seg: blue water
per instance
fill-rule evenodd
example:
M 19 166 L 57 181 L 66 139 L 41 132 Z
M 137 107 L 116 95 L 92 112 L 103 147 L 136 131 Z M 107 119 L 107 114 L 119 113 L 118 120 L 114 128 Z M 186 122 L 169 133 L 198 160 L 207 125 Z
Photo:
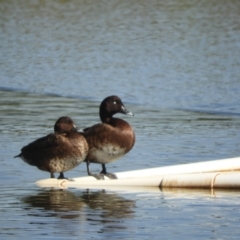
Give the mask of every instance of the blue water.
M 0 30 L 1 34 L 0 47 L 0 164 L 0 239 L 16 239 L 26 237 L 38 239 L 177 239 L 238 239 L 240 217 L 239 213 L 240 199 L 239 192 L 160 189 L 133 191 L 70 189 L 43 189 L 35 185 L 36 180 L 48 178 L 49 174 L 26 164 L 13 156 L 19 153 L 21 147 L 35 139 L 51 132 L 56 119 L 63 115 L 71 116 L 79 127 L 86 127 L 99 122 L 98 109 L 101 100 L 109 95 L 115 94 L 121 97 L 127 108 L 134 113 L 134 117 L 118 115 L 134 126 L 137 139 L 134 147 L 126 156 L 106 167 L 111 172 L 117 172 L 234 157 L 240 156 L 240 41 L 240 29 L 239 24 L 240 2 L 211 0 L 207 1 L 118 1 L 42 1 L 25 1 L 2 0 L 0 4 Z M 86 176 L 86 165 L 82 164 L 65 175 L 71 177 Z M 100 166 L 91 164 L 92 171 L 100 172 Z

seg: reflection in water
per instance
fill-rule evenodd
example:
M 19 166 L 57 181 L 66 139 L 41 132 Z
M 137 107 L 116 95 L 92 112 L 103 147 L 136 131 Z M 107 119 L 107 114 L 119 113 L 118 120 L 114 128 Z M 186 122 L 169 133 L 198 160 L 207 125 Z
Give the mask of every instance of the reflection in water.
M 86 216 L 89 223 L 93 226 L 100 227 L 99 233 L 113 233 L 115 234 L 120 233 L 121 235 L 122 230 L 129 230 L 129 227 L 126 221 L 127 218 L 134 219 L 134 212 L 133 208 L 135 208 L 135 201 L 126 199 L 120 196 L 115 193 L 108 193 L 103 190 L 102 191 L 90 192 L 86 192 L 81 196 L 90 209 L 94 211 L 94 214 L 91 213 Z
M 84 204 L 82 198 L 78 196 L 71 192 L 62 190 L 63 189 L 51 189 L 46 191 L 42 191 L 36 195 L 26 197 L 22 198 L 22 201 L 27 204 L 31 206 L 31 208 L 25 208 L 30 211 L 32 207 L 33 208 L 38 208 L 40 211 L 36 213 L 36 216 L 53 216 L 63 218 L 68 218 L 70 219 L 75 218 L 79 216 L 79 212 L 75 212 L 81 210 Z M 46 211 L 42 211 L 42 209 L 47 210 L 47 213 Z
M 188 198 L 194 199 L 192 198 L 200 198 L 204 197 L 209 198 L 213 198 L 218 197 L 216 198 L 222 197 L 229 198 L 238 197 L 240 192 L 240 190 L 238 189 L 211 189 L 205 188 L 207 189 L 201 188 L 177 188 L 167 187 L 163 187 L 162 189 L 161 187 L 161 192 L 165 194 L 164 195 L 167 199 L 168 197 L 175 198 L 179 198 L 183 199 Z
M 135 201 L 125 199 L 125 198 L 121 197 L 114 193 L 108 193 L 103 190 L 101 191 L 91 193 L 87 192 L 86 193 L 82 195 L 82 197 L 87 205 L 92 209 L 97 210 L 104 210 L 101 216 L 104 218 L 111 218 L 109 217 L 120 218 L 133 217 L 133 215 L 134 211 L 132 210 L 135 206 Z
M 133 209 L 135 206 L 135 201 L 129 200 L 119 196 L 114 193 L 108 193 L 104 191 L 100 191 L 92 192 L 88 191 L 78 194 L 68 191 L 60 189 L 51 189 L 42 191 L 36 195 L 34 195 L 22 198 L 22 202 L 23 202 L 30 206 L 24 209 L 32 211 L 32 208 L 36 208 L 38 210 L 34 216 L 48 216 L 64 218 L 69 219 L 77 218 L 83 214 L 88 214 L 89 210 L 94 210 L 94 214 L 90 213 L 88 220 L 91 221 L 99 220 L 99 215 L 103 222 L 108 222 L 110 218 L 129 218 L 133 217 Z M 82 207 L 88 206 L 87 213 L 85 208 Z

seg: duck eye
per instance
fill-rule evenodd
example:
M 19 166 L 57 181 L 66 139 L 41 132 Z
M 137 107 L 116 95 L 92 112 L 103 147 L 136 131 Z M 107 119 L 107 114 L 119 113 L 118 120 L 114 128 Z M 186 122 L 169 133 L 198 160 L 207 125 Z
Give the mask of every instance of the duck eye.
M 116 104 L 116 101 L 114 101 L 113 104 Z

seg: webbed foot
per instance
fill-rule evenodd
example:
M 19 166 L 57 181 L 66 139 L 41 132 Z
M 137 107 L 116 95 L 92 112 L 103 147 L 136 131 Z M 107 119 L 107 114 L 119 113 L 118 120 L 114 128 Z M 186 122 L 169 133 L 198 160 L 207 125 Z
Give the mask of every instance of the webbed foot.
M 108 177 L 110 179 L 117 179 L 117 177 L 114 173 L 110 173 L 106 172 L 106 173 L 101 172 L 100 174 L 101 174 Z
M 100 173 L 101 174 L 94 174 L 90 172 L 88 175 L 91 176 L 95 177 L 97 180 L 104 180 L 104 175 Z
M 117 179 L 117 176 L 116 175 L 112 173 L 108 173 L 106 169 L 105 164 L 102 164 L 102 171 L 99 173 L 104 175 L 111 179 Z

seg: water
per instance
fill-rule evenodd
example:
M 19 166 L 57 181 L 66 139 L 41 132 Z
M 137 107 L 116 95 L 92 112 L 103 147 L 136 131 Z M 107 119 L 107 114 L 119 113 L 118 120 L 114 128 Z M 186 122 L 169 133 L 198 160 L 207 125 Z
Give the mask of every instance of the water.
M 121 116 L 134 127 L 137 139 L 136 144 L 130 153 L 118 161 L 106 166 L 110 172 L 116 172 L 240 156 L 240 78 L 240 42 L 240 27 L 239 23 L 240 5 L 237 1 L 127 1 L 24 1 L 2 0 L 0 4 L 0 29 L 1 33 L 0 48 L 0 134 L 0 181 L 0 239 L 16 239 L 26 237 L 38 239 L 150 239 L 238 239 L 240 198 L 239 192 L 160 189 L 122 191 L 75 189 L 41 189 L 34 184 L 37 180 L 49 177 L 48 173 L 40 171 L 13 157 L 26 144 L 37 138 L 50 133 L 57 118 L 63 115 L 71 116 L 79 127 L 86 127 L 99 122 L 98 109 L 100 101 L 108 95 L 115 94 L 120 96 L 128 109 L 135 113 L 135 117 Z M 65 175 L 71 177 L 86 176 L 86 165 L 82 164 Z M 92 171 L 100 172 L 100 166 L 91 164 Z

